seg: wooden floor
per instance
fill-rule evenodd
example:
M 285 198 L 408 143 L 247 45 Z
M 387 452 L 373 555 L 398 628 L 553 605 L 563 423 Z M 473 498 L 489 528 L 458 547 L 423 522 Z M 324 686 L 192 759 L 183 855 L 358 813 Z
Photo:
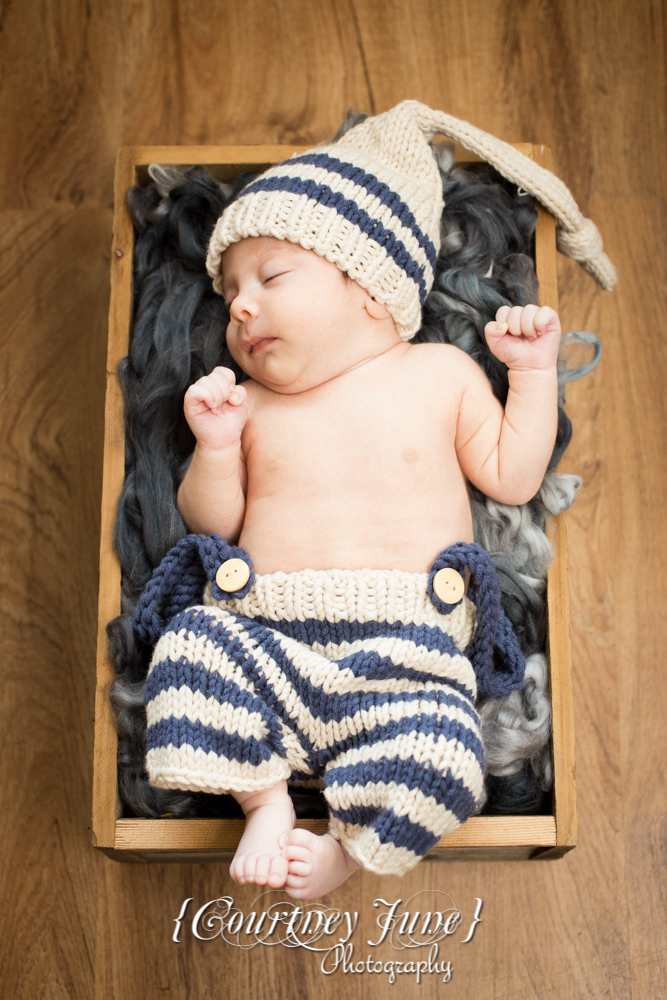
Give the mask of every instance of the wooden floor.
M 0 287 L 3 351 L 0 449 L 2 661 L 1 993 L 11 998 L 195 998 L 278 997 L 385 998 L 396 994 L 501 1000 L 667 997 L 666 644 L 665 472 L 667 345 L 666 267 L 665 8 L 656 0 L 76 0 L 6 0 L 0 37 L 2 170 Z M 410 96 L 440 108 L 509 140 L 551 143 L 558 172 L 599 227 L 621 278 L 616 292 L 602 293 L 575 263 L 559 262 L 563 327 L 595 331 L 605 343 L 600 370 L 567 390 L 575 434 L 563 468 L 583 475 L 586 484 L 568 520 L 580 830 L 579 848 L 557 862 L 423 864 L 403 881 L 357 874 L 328 902 L 360 914 L 354 961 L 377 949 L 382 960 L 424 958 L 365 945 L 376 937 L 374 899 L 405 899 L 421 889 L 447 891 L 471 922 L 476 898 L 483 899 L 482 921 L 468 945 L 460 932 L 441 945 L 439 960 L 452 960 L 453 976 L 446 988 L 434 974 L 400 976 L 393 987 L 385 974 L 321 973 L 316 954 L 279 947 L 242 951 L 217 940 L 200 942 L 184 926 L 179 945 L 170 940 L 182 902 L 191 896 L 191 908 L 228 893 L 247 911 L 255 894 L 235 886 L 220 865 L 121 866 L 92 850 L 88 828 L 91 796 L 96 597 L 113 165 L 116 147 L 129 144 L 316 142 L 332 137 L 348 107 L 377 113 Z

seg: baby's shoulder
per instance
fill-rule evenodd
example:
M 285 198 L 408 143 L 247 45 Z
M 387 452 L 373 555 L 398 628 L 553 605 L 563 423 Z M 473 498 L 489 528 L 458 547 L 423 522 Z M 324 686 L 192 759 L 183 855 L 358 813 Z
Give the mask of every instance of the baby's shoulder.
M 445 343 L 421 342 L 423 343 L 409 344 L 410 354 L 412 358 L 421 360 L 448 359 L 451 361 L 455 360 L 459 355 L 465 356 L 465 352 L 453 344 Z
M 433 343 L 427 343 L 411 344 L 408 358 L 415 371 L 426 380 L 436 379 L 440 380 L 445 379 L 452 381 L 467 380 L 473 371 L 480 370 L 477 363 L 463 350 L 453 344 Z

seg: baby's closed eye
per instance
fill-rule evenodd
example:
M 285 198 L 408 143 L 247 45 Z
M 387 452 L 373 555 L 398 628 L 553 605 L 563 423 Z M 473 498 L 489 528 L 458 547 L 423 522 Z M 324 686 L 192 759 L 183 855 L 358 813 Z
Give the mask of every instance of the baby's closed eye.
M 285 275 L 291 272 L 287 270 L 281 270 L 272 274 L 267 277 L 263 279 L 263 285 L 277 278 Z

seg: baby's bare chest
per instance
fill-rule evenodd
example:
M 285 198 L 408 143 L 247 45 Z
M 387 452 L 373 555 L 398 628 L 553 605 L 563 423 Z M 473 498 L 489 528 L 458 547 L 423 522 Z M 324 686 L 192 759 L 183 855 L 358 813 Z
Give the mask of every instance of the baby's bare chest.
M 431 392 L 416 393 L 414 385 L 402 389 L 401 385 L 350 393 L 329 391 L 296 397 L 267 397 L 254 407 L 244 433 L 244 447 L 249 473 L 249 489 L 264 493 L 292 489 L 312 494 L 320 490 L 354 493 L 380 489 L 403 490 L 433 488 L 454 469 L 458 470 L 455 448 L 457 406 L 445 396 L 436 399 Z

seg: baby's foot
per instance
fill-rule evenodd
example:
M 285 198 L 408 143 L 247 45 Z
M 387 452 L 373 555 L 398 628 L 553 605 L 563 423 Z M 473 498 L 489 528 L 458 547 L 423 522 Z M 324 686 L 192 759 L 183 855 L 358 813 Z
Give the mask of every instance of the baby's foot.
M 294 828 L 296 818 L 285 781 L 279 785 L 238 798 L 246 816 L 246 826 L 230 868 L 230 877 L 240 884 L 250 883 L 265 884 L 272 888 L 278 888 L 284 885 L 288 872 L 288 862 L 282 854 L 278 839 Z
M 290 895 L 306 901 L 316 899 L 328 893 L 347 879 L 359 866 L 346 852 L 339 841 L 328 833 L 318 836 L 304 829 L 293 829 L 290 833 L 282 835 L 281 842 L 284 846 L 282 852 L 288 863 L 288 873 L 285 883 L 285 889 Z

